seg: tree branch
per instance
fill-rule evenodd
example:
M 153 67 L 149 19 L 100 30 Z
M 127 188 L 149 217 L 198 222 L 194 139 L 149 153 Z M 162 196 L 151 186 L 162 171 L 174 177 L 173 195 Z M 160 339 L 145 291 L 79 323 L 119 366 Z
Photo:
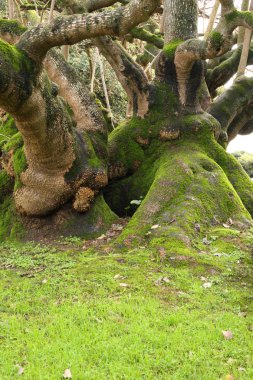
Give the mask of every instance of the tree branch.
M 253 131 L 253 118 L 252 118 L 246 122 L 244 126 L 240 129 L 239 134 L 242 135 L 247 135 L 252 133 Z
M 135 38 L 149 43 L 154 45 L 160 49 L 162 49 L 164 45 L 164 39 L 160 36 L 154 34 L 148 31 L 143 28 L 136 28 L 138 27 L 134 28 L 130 31 L 131 36 Z
M 249 105 L 252 101 L 252 94 L 253 78 L 241 77 L 235 81 L 233 85 L 218 97 L 211 105 L 208 111 L 211 115 L 215 117 L 220 123 L 223 131 L 227 133 L 231 124 L 235 118 L 243 112 Z
M 186 102 L 186 85 L 192 68 L 195 61 L 200 60 L 212 59 L 216 57 L 224 54 L 231 49 L 233 43 L 232 34 L 235 29 L 239 26 L 243 26 L 250 29 L 253 29 L 253 13 L 237 11 L 235 8 L 232 0 L 220 0 L 222 7 L 221 18 L 215 30 L 209 34 L 206 41 L 203 41 L 195 39 L 191 39 L 179 45 L 176 51 L 174 60 L 176 68 L 177 76 L 179 87 L 180 101 L 184 106 Z
M 105 35 L 124 35 L 140 23 L 146 21 L 155 10 L 158 4 L 159 0 L 132 0 L 126 7 L 122 6 L 113 11 L 108 11 L 96 14 L 88 14 L 67 16 L 54 19 L 49 25 L 45 26 L 40 25 L 28 31 L 22 35 L 17 47 L 27 52 L 29 56 L 35 60 L 40 61 L 44 58 L 48 50 L 54 46 L 71 45 L 87 38 L 92 38 Z
M 252 132 L 253 127 L 252 123 L 253 111 L 253 104 L 252 102 L 246 106 L 242 111 L 242 112 L 237 115 L 230 124 L 227 131 L 228 137 L 228 142 L 229 142 L 235 138 L 239 133 L 243 134 L 248 134 Z M 250 124 L 251 128 L 245 127 L 247 126 L 250 121 Z M 244 129 L 244 133 L 243 132 L 241 133 Z
M 217 88 L 223 85 L 236 73 L 240 59 L 241 54 L 242 50 L 241 44 L 237 49 L 231 52 L 228 56 L 228 58 L 212 69 L 207 70 L 206 77 L 206 82 L 211 95 L 213 97 L 215 96 L 215 92 Z M 249 52 L 247 64 L 253 64 L 253 45 L 252 43 Z
M 129 105 L 128 108 L 129 112 L 128 116 L 132 116 L 132 114 L 136 114 L 141 117 L 144 117 L 149 108 L 149 102 L 150 86 L 147 77 L 142 69 L 132 58 L 119 43 L 113 41 L 108 37 L 101 37 L 93 40 L 96 45 L 115 71 L 117 77 L 128 96 Z

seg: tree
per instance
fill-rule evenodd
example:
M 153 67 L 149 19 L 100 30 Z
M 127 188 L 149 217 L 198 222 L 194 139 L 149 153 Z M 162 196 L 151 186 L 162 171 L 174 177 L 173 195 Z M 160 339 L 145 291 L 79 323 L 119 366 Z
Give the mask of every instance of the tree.
M 253 183 L 236 159 L 225 151 L 226 143 L 239 133 L 251 133 L 253 129 L 252 79 L 241 77 L 221 95 L 215 98 L 217 88 L 224 84 L 237 70 L 241 48 L 232 51 L 234 30 L 239 26 L 253 29 L 253 16 L 251 12 L 238 11 L 231 0 L 221 0 L 221 16 L 218 25 L 203 41 L 197 38 L 197 0 L 165 0 L 163 17 L 164 39 L 137 26 L 147 20 L 159 7 L 159 0 L 133 0 L 121 6 L 95 13 L 93 11 L 116 3 L 112 0 L 83 1 L 60 1 L 69 12 L 92 12 L 58 17 L 46 25 L 40 25 L 27 31 L 10 21 L 0 20 L 1 39 L 0 48 L 1 65 L 0 70 L 0 107 L 14 119 L 15 127 L 7 120 L 2 131 L 11 131 L 12 137 L 2 142 L 1 200 L 2 236 L 12 227 L 12 235 L 17 231 L 17 219 L 28 232 L 44 225 L 44 233 L 56 232 L 55 221 L 58 230 L 70 232 L 97 231 L 117 219 L 113 211 L 122 217 L 132 200 L 137 200 L 140 205 L 132 217 L 122 236 L 122 241 L 146 236 L 152 225 L 159 225 L 151 242 L 159 244 L 170 239 L 171 246 L 185 247 L 196 234 L 212 225 L 225 223 L 228 219 L 239 227 L 251 225 L 253 212 Z M 54 47 L 74 44 L 84 39 L 91 39 L 111 65 L 128 96 L 128 119 L 109 135 L 100 110 L 80 78 Z M 162 49 L 157 63 L 155 80 L 150 82 L 142 69 L 113 36 L 123 36 L 128 34 L 149 42 Z M 14 201 L 17 217 L 15 224 L 10 217 L 13 183 L 14 187 Z

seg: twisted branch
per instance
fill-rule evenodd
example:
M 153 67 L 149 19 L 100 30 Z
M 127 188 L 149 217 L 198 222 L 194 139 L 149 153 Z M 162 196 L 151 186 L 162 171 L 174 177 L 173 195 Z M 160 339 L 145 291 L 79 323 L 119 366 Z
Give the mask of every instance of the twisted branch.
M 159 0 L 132 0 L 127 6 L 121 6 L 115 10 L 96 14 L 86 14 L 69 16 L 56 18 L 47 26 L 40 25 L 28 31 L 22 35 L 17 47 L 27 52 L 30 57 L 37 61 L 42 61 L 48 50 L 55 46 L 70 45 L 77 43 L 84 39 L 107 35 L 115 35 L 119 36 L 124 35 L 140 23 L 146 21 L 155 10 L 158 4 Z

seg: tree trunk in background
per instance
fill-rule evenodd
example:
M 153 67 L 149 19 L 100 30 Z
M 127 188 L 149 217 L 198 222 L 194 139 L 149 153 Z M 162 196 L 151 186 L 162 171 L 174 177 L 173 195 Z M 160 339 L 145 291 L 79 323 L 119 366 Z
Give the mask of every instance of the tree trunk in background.
M 238 44 L 242 44 L 244 40 L 245 28 L 241 27 L 239 29 L 237 42 Z M 241 10 L 243 11 L 247 11 L 249 7 L 249 1 L 251 0 L 242 0 Z
M 212 32 L 215 21 L 220 4 L 220 2 L 219 0 L 215 0 L 215 2 L 211 13 L 210 16 L 209 20 L 208 25 L 204 34 L 204 38 L 206 39 L 211 32 Z
M 247 64 L 249 51 L 251 41 L 252 37 L 252 31 L 248 29 L 246 29 L 244 33 L 244 38 L 242 42 L 243 43 L 243 47 L 241 55 L 241 57 L 237 72 L 237 77 L 244 75 Z M 249 9 L 252 13 L 253 9 L 253 1 L 251 0 Z M 238 39 L 239 41 L 239 36 Z
M 181 1 L 173 0 L 164 0 L 164 25 L 165 43 L 169 42 L 176 39 L 185 40 L 192 38 L 196 38 L 198 33 L 197 28 L 197 19 L 198 15 L 197 0 L 185 0 Z

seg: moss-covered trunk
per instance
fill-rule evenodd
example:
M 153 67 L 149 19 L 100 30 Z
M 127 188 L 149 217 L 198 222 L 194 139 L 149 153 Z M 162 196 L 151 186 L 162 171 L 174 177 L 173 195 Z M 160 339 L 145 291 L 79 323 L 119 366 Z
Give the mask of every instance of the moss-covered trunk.
M 79 114 L 75 111 L 75 107 L 71 103 L 73 116 L 71 116 L 70 108 L 58 95 L 57 86 L 50 81 L 41 64 L 37 63 L 22 50 L 5 42 L 0 41 L 0 58 L 1 62 L 0 73 L 0 106 L 3 110 L 0 131 L 0 239 L 16 235 L 33 236 L 34 231 L 40 229 L 42 236 L 46 230 L 48 235 L 56 235 L 82 233 L 99 232 L 108 226 L 116 217 L 104 202 L 102 197 L 95 198 L 101 188 L 107 184 L 107 131 L 94 99 L 85 97 L 85 90 L 74 84 L 78 80 L 72 72 L 70 89 L 73 103 L 79 105 Z M 86 106 L 86 113 L 80 118 L 80 110 Z M 89 215 L 78 215 L 90 210 Z M 64 68 L 62 67 L 62 80 L 64 80 Z M 94 103 L 89 108 L 89 101 Z
M 153 106 L 148 117 L 144 120 L 136 118 L 121 126 L 113 132 L 110 138 L 110 174 L 113 179 L 105 193 L 106 199 L 114 211 L 121 215 L 134 213 L 126 229 L 121 237 L 122 241 L 131 239 L 144 238 L 158 244 L 166 243 L 173 249 L 179 246 L 190 245 L 192 240 L 200 234 L 204 234 L 210 226 L 219 225 L 233 226 L 239 228 L 245 228 L 251 224 L 253 212 L 253 184 L 249 177 L 234 157 L 228 154 L 222 146 L 216 141 L 220 131 L 220 125 L 216 119 L 204 112 L 184 115 L 176 96 L 167 85 L 158 84 L 156 94 L 156 101 Z M 116 178 L 125 175 L 123 179 Z

